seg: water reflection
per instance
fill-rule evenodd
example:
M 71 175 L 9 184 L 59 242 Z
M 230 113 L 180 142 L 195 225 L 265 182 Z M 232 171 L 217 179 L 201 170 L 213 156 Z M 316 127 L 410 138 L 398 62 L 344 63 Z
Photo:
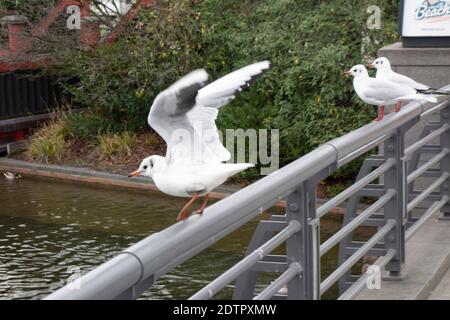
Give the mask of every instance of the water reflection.
M 184 199 L 171 198 L 151 191 L 142 193 L 112 190 L 96 187 L 38 180 L 25 178 L 11 182 L 0 178 L 0 299 L 40 299 L 62 286 L 77 268 L 83 273 L 104 262 L 122 250 L 146 236 L 173 224 L 177 213 L 184 203 Z M 142 297 L 154 299 L 183 299 L 187 298 L 239 260 L 243 255 L 258 221 L 253 221 L 161 279 Z M 231 298 L 233 286 L 229 286 L 219 294 L 216 298 Z M 326 234 L 338 227 L 338 222 L 329 222 L 323 230 Z M 263 284 L 271 280 L 270 276 L 261 279 Z M 326 259 L 332 268 L 335 259 Z

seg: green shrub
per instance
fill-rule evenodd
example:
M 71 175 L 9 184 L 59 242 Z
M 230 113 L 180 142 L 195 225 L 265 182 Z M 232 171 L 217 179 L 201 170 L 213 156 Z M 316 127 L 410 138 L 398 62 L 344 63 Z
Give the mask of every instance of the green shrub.
M 328 185 L 327 190 L 328 193 L 331 198 L 335 197 L 336 196 L 345 190 L 350 186 L 351 186 L 351 182 L 343 183 L 345 182 L 339 182 L 332 184 Z
M 155 147 L 155 143 L 156 145 L 159 141 L 155 134 L 147 133 L 149 134 L 145 134 L 144 139 L 144 144 L 147 146 L 151 147 Z
M 219 120 L 221 128 L 250 127 L 268 127 L 281 129 L 280 151 L 282 164 L 292 161 L 326 141 L 342 135 L 370 121 L 374 114 L 374 109 L 360 102 L 353 92 L 351 81 L 342 77 L 342 73 L 353 65 L 374 58 L 377 48 L 396 40 L 396 1 L 350 1 L 346 0 L 326 1 L 300 1 L 296 0 L 266 1 L 208 0 L 204 2 L 202 19 L 207 28 L 203 38 L 210 52 L 208 67 L 225 65 L 217 71 L 223 73 L 256 60 L 267 59 L 272 60 L 272 68 L 262 81 L 257 81 L 249 94 L 238 99 L 221 113 Z M 366 30 L 366 21 L 369 16 L 366 11 L 369 4 L 376 4 L 384 9 L 381 30 Z M 368 35 L 372 42 L 367 43 L 362 39 Z
M 104 121 L 100 127 L 106 131 L 138 131 L 149 128 L 146 119 L 151 105 L 156 95 L 184 74 L 202 66 L 199 22 L 195 19 L 197 12 L 193 8 L 196 1 L 185 0 L 177 1 L 160 0 L 154 8 L 141 11 L 139 18 L 134 21 L 115 43 L 99 47 L 96 51 L 70 50 L 60 50 L 55 53 L 56 62 L 50 71 L 55 71 L 68 77 L 76 76 L 79 81 L 66 85 L 67 90 L 78 104 L 88 106 L 92 112 Z M 75 119 L 85 123 L 80 129 L 84 135 L 96 135 L 98 126 L 88 124 L 101 121 L 91 114 L 87 119 L 83 116 Z
M 205 67 L 215 78 L 242 66 L 263 59 L 270 59 L 273 67 L 247 91 L 221 112 L 218 121 L 220 128 L 280 128 L 280 165 L 288 163 L 330 139 L 340 136 L 372 120 L 375 114 L 374 109 L 360 102 L 353 92 L 351 81 L 342 77 L 343 72 L 354 65 L 374 58 L 378 48 L 398 40 L 396 32 L 398 0 L 339 0 L 333 1 L 287 0 L 159 0 L 157 6 L 143 11 L 132 21 L 116 43 L 101 47 L 96 51 L 62 50 L 56 58 L 55 70 L 70 77 L 77 75 L 80 81 L 66 86 L 76 102 L 90 107 L 92 114 L 73 117 L 69 124 L 74 135 L 87 137 L 106 132 L 139 131 L 147 128 L 146 117 L 150 106 L 157 93 L 194 68 Z M 368 30 L 365 23 L 368 18 L 367 7 L 375 3 L 382 8 L 382 30 Z
M 64 132 L 65 128 L 63 122 L 59 120 L 56 120 L 42 126 L 32 137 L 27 148 L 27 156 L 38 161 L 47 163 L 61 160 L 67 147 Z
M 102 115 L 91 110 L 87 110 L 83 112 L 72 112 L 66 113 L 62 116 L 64 120 L 65 128 L 65 132 L 66 136 L 72 138 L 88 140 L 94 140 L 99 135 L 107 133 L 112 132 L 115 127 L 107 117 L 102 116 Z
M 120 134 L 106 134 L 98 136 L 98 151 L 101 157 L 107 159 L 114 159 L 114 157 L 122 157 L 131 155 L 131 151 L 133 147 L 136 143 L 136 134 L 128 132 L 124 132 Z

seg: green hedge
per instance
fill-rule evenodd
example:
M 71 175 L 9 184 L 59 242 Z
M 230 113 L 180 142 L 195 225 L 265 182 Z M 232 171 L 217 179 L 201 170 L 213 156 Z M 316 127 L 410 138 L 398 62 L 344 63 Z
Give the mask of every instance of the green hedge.
M 351 81 L 342 76 L 343 72 L 353 65 L 373 58 L 379 47 L 397 41 L 396 28 L 398 1 L 380 0 L 346 0 L 324 1 L 300 0 L 160 0 L 157 7 L 143 11 L 116 43 L 93 52 L 66 50 L 58 50 L 58 71 L 69 76 L 77 75 L 81 81 L 67 88 L 77 102 L 89 106 L 93 112 L 107 120 L 109 131 L 134 130 L 146 130 L 146 115 L 155 95 L 182 75 L 195 68 L 204 67 L 215 77 L 255 61 L 269 59 L 273 67 L 245 93 L 220 113 L 219 128 L 281 128 L 281 163 L 285 164 L 308 152 L 320 144 L 354 129 L 370 121 L 375 115 L 374 109 L 361 103 L 352 92 Z M 368 18 L 367 7 L 374 4 L 382 8 L 382 30 L 368 30 L 365 23 Z M 73 128 L 82 127 L 85 133 L 90 131 L 77 122 L 83 121 L 78 117 Z M 102 130 L 102 126 L 91 126 L 97 130 Z
M 86 123 L 82 123 L 82 117 L 72 117 L 73 128 L 76 132 L 80 128 L 82 136 L 88 136 L 90 128 L 100 131 L 138 131 L 147 129 L 147 115 L 153 100 L 157 94 L 183 75 L 203 64 L 203 49 L 201 45 L 201 34 L 192 1 L 160 1 L 156 9 L 144 10 L 115 43 L 101 47 L 94 51 L 75 50 L 59 48 L 53 53 L 57 58 L 58 64 L 54 65 L 51 71 L 71 77 L 75 76 L 80 80 L 69 85 L 66 82 L 66 88 L 77 103 L 90 107 L 92 112 L 87 114 Z M 100 117 L 109 125 L 101 125 Z

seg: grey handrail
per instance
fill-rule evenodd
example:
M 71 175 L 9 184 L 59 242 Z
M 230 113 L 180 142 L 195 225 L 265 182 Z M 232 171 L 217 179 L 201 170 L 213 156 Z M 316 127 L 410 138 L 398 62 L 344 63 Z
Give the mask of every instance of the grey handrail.
M 338 166 L 341 159 L 355 158 L 364 152 L 364 146 L 390 133 L 411 120 L 421 116 L 425 109 L 425 103 L 411 103 L 403 108 L 400 112 L 386 116 L 382 122 L 377 123 L 373 122 L 327 143 L 269 175 L 207 208 L 201 216 L 195 215 L 186 220 L 173 225 L 140 241 L 110 260 L 89 272 L 79 279 L 81 286 L 79 290 L 66 286 L 49 295 L 44 299 L 114 299 L 144 282 L 152 283 L 166 273 L 232 232 L 292 193 L 300 184 L 332 165 Z M 441 89 L 449 91 L 450 85 Z

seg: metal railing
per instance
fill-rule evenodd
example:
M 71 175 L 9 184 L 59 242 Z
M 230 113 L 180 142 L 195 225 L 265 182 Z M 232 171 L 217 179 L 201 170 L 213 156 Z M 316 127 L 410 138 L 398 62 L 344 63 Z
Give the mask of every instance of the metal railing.
M 81 288 L 76 290 L 66 286 L 49 295 L 46 299 L 136 299 L 153 285 L 160 277 L 256 217 L 283 199 L 287 199 L 285 215 L 274 215 L 268 220 L 261 221 L 247 250 L 246 257 L 194 295 L 190 299 L 208 299 L 230 283 L 236 281 L 233 299 L 264 299 L 277 298 L 300 299 L 320 299 L 321 295 L 346 276 L 354 265 L 370 252 L 377 252 L 379 257 L 376 263 L 390 272 L 391 277 L 400 276 L 405 259 L 405 241 L 432 216 L 439 211 L 450 214 L 449 199 L 450 145 L 450 103 L 448 98 L 440 98 L 440 102 L 434 105 L 415 103 L 408 104 L 400 112 L 389 115 L 379 123 L 374 122 L 331 141 L 275 172 L 207 208 L 202 216 L 193 217 L 150 236 L 132 246 L 107 262 L 84 275 L 80 280 Z M 343 165 L 378 147 L 383 150 L 382 154 L 369 158 L 367 164 L 377 164 L 375 170 L 362 169 L 355 183 L 336 196 L 317 208 L 316 201 L 316 188 L 319 183 Z M 355 230 L 368 222 L 374 223 L 378 229 L 368 240 L 350 248 L 344 247 L 350 253 L 326 279 L 322 280 L 320 272 L 321 257 L 336 245 L 342 246 Z M 324 243 L 320 243 L 320 221 L 332 208 L 349 199 L 345 222 L 341 229 Z M 439 123 L 433 122 L 437 129 L 426 135 L 409 147 L 405 148 L 405 133 L 414 125 L 420 122 L 425 123 L 431 115 L 439 115 Z M 355 209 L 355 199 L 363 194 L 368 189 L 378 199 L 361 212 Z M 262 272 L 276 272 L 281 274 L 264 289 L 256 292 L 256 278 Z M 341 294 L 340 299 L 351 299 L 362 289 L 367 275 L 364 274 Z M 436 178 L 430 186 L 417 192 L 410 188 L 419 177 L 427 174 Z M 424 200 L 433 202 L 422 216 L 411 223 L 410 213 Z M 436 154 L 421 166 L 412 166 L 413 159 L 422 151 Z M 286 255 L 273 255 L 271 251 L 285 243 Z M 450 86 L 441 89 L 449 92 Z M 431 145 L 437 138 L 439 143 Z

